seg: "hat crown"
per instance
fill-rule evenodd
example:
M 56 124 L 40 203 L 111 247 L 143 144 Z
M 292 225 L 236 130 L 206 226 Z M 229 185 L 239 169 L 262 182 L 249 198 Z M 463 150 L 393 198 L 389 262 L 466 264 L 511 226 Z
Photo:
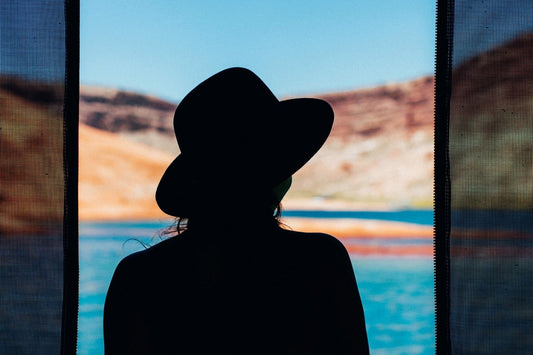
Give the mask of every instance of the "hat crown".
M 160 182 L 156 194 L 157 203 L 164 212 L 176 216 L 187 216 L 213 201 L 208 200 L 213 196 L 244 197 L 249 198 L 262 195 L 262 191 L 268 191 L 290 177 L 308 161 L 320 148 L 329 134 L 333 121 L 333 112 L 329 104 L 322 100 L 307 98 L 279 101 L 263 82 L 252 72 L 243 68 L 230 68 L 216 74 L 195 87 L 178 105 L 174 118 L 174 129 L 181 153 L 167 169 Z
M 237 155 L 244 149 L 256 149 L 261 146 L 260 139 L 272 131 L 275 118 L 275 111 L 279 101 L 263 82 L 250 70 L 242 68 L 230 68 L 216 74 L 200 84 L 187 95 L 177 107 L 174 117 L 174 127 L 181 152 L 191 154 L 207 159 L 213 154 L 213 149 L 223 149 Z

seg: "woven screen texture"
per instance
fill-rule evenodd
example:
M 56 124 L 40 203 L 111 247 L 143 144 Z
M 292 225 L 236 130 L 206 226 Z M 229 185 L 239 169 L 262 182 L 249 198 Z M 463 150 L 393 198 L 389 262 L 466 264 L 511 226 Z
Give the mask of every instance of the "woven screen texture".
M 438 353 L 467 354 L 533 354 L 533 2 L 529 0 L 460 0 L 438 2 L 437 78 L 436 125 L 436 175 L 437 335 Z
M 533 4 L 530 0 L 463 0 L 459 1 L 439 1 L 436 107 L 436 181 L 437 349 L 439 353 L 468 354 L 533 354 L 533 163 Z M 77 270 L 76 198 L 77 162 L 77 72 L 78 4 L 73 1 L 8 0 L 0 2 L 0 119 L 0 354 L 41 354 L 74 353 L 76 340 Z
M 77 291 L 76 178 L 77 100 L 72 100 L 77 94 L 77 4 L 54 0 L 0 1 L 0 155 L 0 354 L 75 354 L 76 334 Z

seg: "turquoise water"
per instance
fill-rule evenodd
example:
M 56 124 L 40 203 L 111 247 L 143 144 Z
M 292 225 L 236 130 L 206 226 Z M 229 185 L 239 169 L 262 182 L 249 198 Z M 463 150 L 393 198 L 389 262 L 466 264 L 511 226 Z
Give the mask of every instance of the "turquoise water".
M 364 307 L 370 346 L 372 354 L 434 354 L 434 309 L 433 286 L 433 260 L 429 257 L 362 257 L 353 255 L 352 261 Z M 143 248 L 139 242 L 130 238 L 135 238 L 145 243 L 157 243 L 157 230 L 170 224 L 167 222 L 139 222 L 125 223 L 80 223 L 80 295 L 78 345 L 78 354 L 103 354 L 103 333 L 102 326 L 105 295 L 115 267 L 124 256 Z
M 391 221 L 411 223 L 426 225 L 433 225 L 433 210 L 418 210 L 411 209 L 407 210 L 375 211 L 344 211 L 296 210 L 283 210 L 283 216 L 286 217 L 323 218 L 348 218 L 367 219 Z

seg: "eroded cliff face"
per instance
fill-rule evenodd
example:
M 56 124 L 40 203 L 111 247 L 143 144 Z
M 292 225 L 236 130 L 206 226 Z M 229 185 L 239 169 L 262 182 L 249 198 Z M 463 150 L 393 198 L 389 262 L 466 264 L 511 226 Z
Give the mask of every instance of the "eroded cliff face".
M 317 96 L 331 103 L 336 115 L 335 123 L 330 137 L 320 152 L 295 175 L 292 189 L 284 201 L 287 208 L 367 208 L 373 204 L 378 207 L 431 204 L 433 153 L 432 133 L 433 79 L 427 77 L 404 83 L 392 84 L 379 87 Z M 111 89 L 82 87 L 80 97 L 79 166 L 79 213 L 82 220 L 93 219 L 165 218 L 154 202 L 155 189 L 161 176 L 178 151 L 172 127 L 173 113 L 176 105 L 156 98 Z M 30 125 L 22 119 L 3 120 L 1 143 L 3 155 L 21 156 L 19 163 L 7 166 L 10 160 L 2 160 L 1 212 L 0 219 L 3 230 L 26 231 L 29 219 L 37 229 L 40 222 L 61 221 L 62 196 L 51 193 L 41 193 L 42 199 L 31 199 L 31 208 L 22 206 L 25 196 L 32 190 L 44 191 L 50 186 L 62 183 L 62 143 L 49 141 L 54 135 L 45 133 L 47 129 L 62 130 L 62 122 L 49 118 L 50 101 L 61 111 L 61 104 L 56 97 L 61 88 L 34 85 L 15 80 L 3 80 L 1 90 L 7 104 L 2 109 L 6 116 L 19 117 L 12 112 L 28 111 L 36 120 Z M 57 149 L 39 150 L 40 145 Z M 47 172 L 34 166 L 48 167 Z M 28 193 L 20 195 L 21 188 Z
M 62 228 L 64 195 L 63 186 L 64 178 L 63 174 L 62 107 L 62 93 L 64 89 L 61 84 L 53 84 L 31 83 L 8 77 L 0 77 L 0 235 L 23 233 L 29 234 L 55 232 L 58 228 Z
M 314 96 L 329 101 L 335 112 L 335 123 L 330 137 L 320 152 L 303 168 L 295 175 L 293 185 L 287 197 L 287 206 L 305 207 L 311 198 L 316 205 L 317 201 L 328 201 L 369 204 L 375 203 L 382 207 L 412 205 L 430 206 L 432 198 L 433 166 L 433 77 L 424 77 L 410 82 L 392 84 L 360 90 Z M 166 103 L 158 99 L 109 89 L 82 87 L 80 98 L 80 122 L 118 134 L 128 139 L 176 155 L 178 151 L 172 128 L 172 121 L 175 104 Z
M 172 124 L 174 111 L 177 105 L 154 97 L 112 89 L 96 87 L 89 87 L 81 86 L 80 91 L 80 100 L 79 104 L 80 122 L 94 128 L 118 134 L 131 140 L 140 143 L 174 154 L 178 152 Z
M 424 77 L 409 82 L 390 84 L 373 88 L 318 96 L 331 104 L 335 112 L 335 121 L 331 135 L 323 148 L 295 177 L 295 185 L 289 197 L 308 196 L 321 196 L 325 198 L 383 204 L 394 207 L 403 206 L 431 206 L 433 177 L 433 103 L 434 83 L 432 77 Z
M 433 168 L 433 77 L 423 77 L 416 80 L 345 92 L 316 95 L 330 103 L 335 111 L 335 122 L 329 139 L 315 157 L 295 175 L 293 185 L 284 201 L 287 208 L 320 208 L 417 207 L 430 207 L 432 200 Z M 528 34 L 458 65 L 453 72 L 454 88 L 452 107 L 455 130 L 450 132 L 450 138 L 456 141 L 450 152 L 452 158 L 451 177 L 455 184 L 452 189 L 468 185 L 471 193 L 455 201 L 457 208 L 498 204 L 503 208 L 531 208 L 533 159 L 531 159 L 533 132 L 531 119 L 533 90 L 532 34 Z M 162 173 L 178 152 L 172 126 L 173 113 L 177 104 L 139 94 L 95 87 L 82 87 L 80 94 L 80 163 L 79 189 L 80 219 L 160 218 L 164 216 L 154 202 L 155 188 Z M 46 192 L 51 183 L 62 184 L 61 168 L 56 166 L 62 160 L 62 142 L 51 142 L 47 130 L 62 130 L 62 122 L 50 119 L 50 106 L 60 111 L 62 87 L 28 83 L 12 78 L 1 78 L 0 93 L 3 99 L 0 141 L 3 156 L 21 156 L 20 161 L 2 160 L 0 172 L 0 230 L 23 231 L 29 220 L 38 229 L 40 224 L 61 220 L 62 196 Z M 36 119 L 30 126 L 22 119 L 4 119 L 22 116 L 17 113 L 28 111 Z M 34 190 L 43 191 L 54 198 L 25 200 Z M 58 147 L 58 149 L 36 150 L 32 146 Z M 490 159 L 496 159 L 507 164 L 493 165 Z M 47 172 L 34 166 L 48 167 Z M 19 194 L 25 188 L 28 194 Z M 481 188 L 474 186 L 479 180 Z
M 452 82 L 453 88 L 450 106 L 450 169 L 452 201 L 452 207 L 458 209 L 533 209 L 533 31 L 522 35 L 498 47 L 458 64 L 452 72 Z
M 430 207 L 432 202 L 433 166 L 434 81 L 431 75 L 410 81 L 351 91 L 325 94 L 314 96 L 329 101 L 335 112 L 335 121 L 330 137 L 324 146 L 310 162 L 295 174 L 293 185 L 284 201 L 287 208 L 323 208 L 328 205 L 343 208 Z M 449 136 L 455 143 L 449 150 L 452 160 L 451 177 L 454 182 L 452 190 L 469 186 L 469 193 L 461 193 L 462 198 L 454 201 L 457 208 L 498 204 L 502 208 L 531 208 L 533 159 L 531 159 L 533 132 L 531 119 L 533 90 L 533 64 L 529 59 L 533 54 L 533 34 L 529 33 L 457 65 L 453 73 L 454 94 L 451 107 L 454 127 Z M 80 121 L 119 134 L 130 141 L 143 144 L 175 156 L 178 151 L 172 128 L 172 117 L 176 105 L 152 97 L 101 88 L 81 88 Z M 89 159 L 80 163 L 94 165 L 94 154 L 89 154 Z

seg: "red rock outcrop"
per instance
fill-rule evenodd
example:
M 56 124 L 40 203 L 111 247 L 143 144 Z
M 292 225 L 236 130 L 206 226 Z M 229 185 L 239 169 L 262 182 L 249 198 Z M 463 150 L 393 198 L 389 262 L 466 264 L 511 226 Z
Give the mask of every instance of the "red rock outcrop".
M 322 150 L 300 171 L 295 175 L 293 186 L 287 197 L 287 206 L 303 206 L 309 203 L 309 199 L 314 198 L 312 203 L 316 206 L 318 201 L 344 201 L 345 205 L 358 207 L 376 204 L 380 207 L 411 205 L 430 206 L 432 201 L 433 141 L 433 77 L 425 77 L 404 83 L 393 83 L 378 87 L 316 96 L 330 102 L 335 112 L 335 121 L 331 135 Z M 150 97 L 141 98 L 136 94 L 107 89 L 82 87 L 80 98 L 80 120 L 84 123 L 119 134 L 125 137 L 175 155 L 178 151 L 172 128 L 172 118 L 175 105 Z M 136 98 L 131 100 L 122 100 L 123 97 Z

